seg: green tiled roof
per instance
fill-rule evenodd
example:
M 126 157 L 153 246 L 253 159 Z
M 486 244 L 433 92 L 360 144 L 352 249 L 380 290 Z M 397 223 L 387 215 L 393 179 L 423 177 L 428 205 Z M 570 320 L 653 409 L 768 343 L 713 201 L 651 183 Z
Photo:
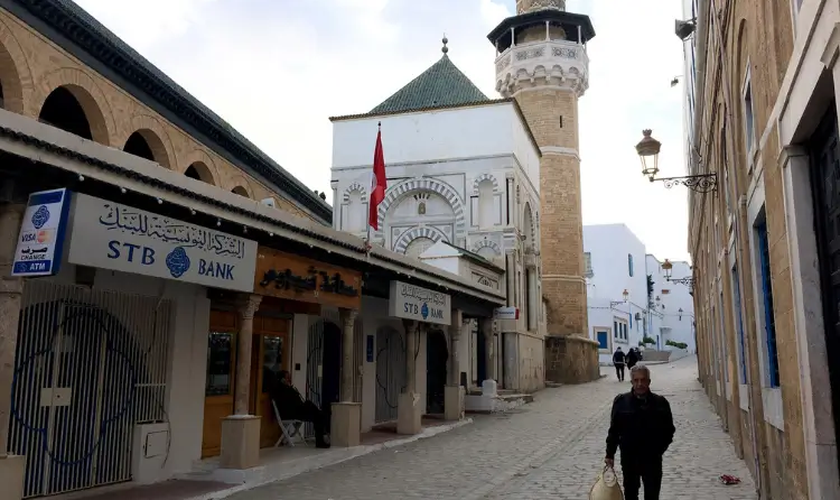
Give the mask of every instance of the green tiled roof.
M 424 72 L 383 102 L 371 110 L 370 114 L 381 113 L 397 113 L 436 107 L 468 104 L 491 100 L 472 83 L 451 61 L 445 53 L 442 58 Z

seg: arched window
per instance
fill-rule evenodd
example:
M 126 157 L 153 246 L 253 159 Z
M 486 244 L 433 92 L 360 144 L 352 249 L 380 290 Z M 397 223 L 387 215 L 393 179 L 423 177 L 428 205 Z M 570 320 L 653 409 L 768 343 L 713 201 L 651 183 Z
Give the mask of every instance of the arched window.
M 215 184 L 211 171 L 203 162 L 195 162 L 187 168 L 187 169 L 184 173 L 185 176 L 213 185 Z
M 493 184 L 490 179 L 485 179 L 479 183 L 478 190 L 478 224 L 480 228 L 492 227 L 496 223 L 496 219 L 494 211 L 494 199 Z
M 91 125 L 82 105 L 67 87 L 61 86 L 51 92 L 45 101 L 39 115 L 39 120 L 50 125 L 89 140 L 93 140 Z
M 417 258 L 424 252 L 436 243 L 433 239 L 426 237 L 418 237 L 410 242 L 406 248 L 405 253 L 408 256 Z
M 349 232 L 359 232 L 366 229 L 367 211 L 366 209 L 367 205 L 365 198 L 360 190 L 356 189 L 347 194 L 346 202 L 342 205 L 342 217 L 343 221 L 342 230 Z
M 249 198 L 249 194 L 246 188 L 242 186 L 236 186 L 230 191 L 233 193 L 244 197 Z

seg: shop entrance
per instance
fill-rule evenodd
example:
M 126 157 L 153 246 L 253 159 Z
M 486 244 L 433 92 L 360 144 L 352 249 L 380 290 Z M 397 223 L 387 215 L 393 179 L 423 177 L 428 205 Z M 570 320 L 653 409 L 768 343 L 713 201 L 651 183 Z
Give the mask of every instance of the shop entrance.
M 237 356 L 235 333 L 238 327 L 238 319 L 235 312 L 213 310 L 211 314 L 208 338 L 207 363 L 202 451 L 202 458 L 217 456 L 221 451 L 221 421 L 234 412 L 235 369 Z M 281 435 L 270 402 L 269 389 L 281 370 L 289 369 L 291 319 L 257 316 L 254 318 L 251 360 L 249 413 L 261 417 L 260 447 L 271 447 Z
M 8 452 L 26 456 L 24 498 L 64 493 L 132 480 L 132 457 L 138 451 L 132 449 L 134 430 L 138 425 L 165 421 L 166 374 L 169 361 L 169 329 L 172 305 L 170 300 L 30 280 L 24 290 L 14 371 Z
M 427 385 L 426 389 L 427 403 L 426 414 L 444 414 L 445 389 L 447 378 L 448 349 L 446 337 L 442 331 L 438 330 L 430 330 L 427 334 Z

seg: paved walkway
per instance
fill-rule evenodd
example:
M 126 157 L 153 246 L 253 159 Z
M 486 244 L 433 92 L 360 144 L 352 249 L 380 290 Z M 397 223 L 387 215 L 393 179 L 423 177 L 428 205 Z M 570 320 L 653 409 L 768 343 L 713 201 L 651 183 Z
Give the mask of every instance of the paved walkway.
M 478 417 L 473 425 L 399 448 L 386 450 L 284 481 L 267 485 L 229 497 L 233 500 L 381 500 L 406 499 L 450 500 L 551 499 L 585 500 L 602 464 L 610 406 L 614 395 L 629 388 L 629 383 L 618 383 L 612 375 L 590 384 L 547 389 L 539 393 L 534 403 L 505 414 Z M 736 458 L 728 436 L 723 431 L 696 379 L 696 363 L 692 357 L 669 365 L 652 366 L 653 390 L 669 398 L 674 413 L 677 432 L 674 443 L 665 457 L 665 482 L 661 498 L 669 500 L 753 500 L 757 498 L 745 464 Z M 744 481 L 740 486 L 725 486 L 716 481 L 721 473 L 737 475 Z

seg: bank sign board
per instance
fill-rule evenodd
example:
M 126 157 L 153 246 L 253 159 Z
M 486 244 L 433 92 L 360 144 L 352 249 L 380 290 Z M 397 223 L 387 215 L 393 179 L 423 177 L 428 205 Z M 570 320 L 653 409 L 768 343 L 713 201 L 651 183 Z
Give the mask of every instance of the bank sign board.
M 12 275 L 24 277 L 47 276 L 56 274 L 60 266 L 70 203 L 70 191 L 65 188 L 38 192 L 30 194 L 19 233 L 12 268 Z
M 389 309 L 389 316 L 443 325 L 451 325 L 451 299 L 450 295 L 398 281 L 391 281 L 390 288 Z
M 257 250 L 256 242 L 139 209 L 82 194 L 75 194 L 71 215 L 71 231 L 68 261 L 75 264 L 197 284 L 215 288 L 247 292 L 253 292 Z

